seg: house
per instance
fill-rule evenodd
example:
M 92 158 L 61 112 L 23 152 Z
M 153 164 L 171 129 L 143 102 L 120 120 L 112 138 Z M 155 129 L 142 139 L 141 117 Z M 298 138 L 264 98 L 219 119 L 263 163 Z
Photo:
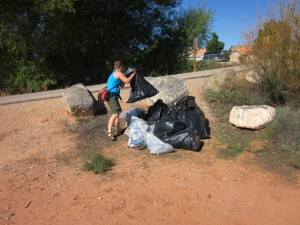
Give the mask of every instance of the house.
M 206 52 L 206 48 L 199 48 L 201 49 L 197 49 L 196 54 L 196 61 L 200 61 L 203 60 L 204 53 Z M 192 49 L 189 53 L 189 58 L 190 60 L 194 60 L 194 53 Z
M 252 46 L 250 45 L 233 45 L 235 46 L 231 46 L 230 51 L 230 56 L 229 54 L 230 60 L 230 62 L 240 62 L 240 60 L 242 56 L 247 58 L 252 50 Z

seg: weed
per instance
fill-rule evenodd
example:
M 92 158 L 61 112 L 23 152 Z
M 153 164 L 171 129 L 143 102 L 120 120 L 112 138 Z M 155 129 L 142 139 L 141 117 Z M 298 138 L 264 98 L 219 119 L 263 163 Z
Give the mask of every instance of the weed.
M 106 172 L 107 171 L 113 166 L 113 162 L 112 159 L 107 158 L 104 156 L 100 154 L 95 154 L 97 155 L 94 155 L 88 160 L 84 163 L 84 169 L 87 171 L 92 171 L 97 174 Z
M 235 79 L 225 79 L 223 83 L 217 84 L 220 88 L 219 91 L 215 91 L 209 90 L 205 92 L 205 98 L 210 102 L 215 102 L 223 104 L 247 105 L 253 105 L 268 104 L 270 101 L 268 96 L 266 92 L 261 91 L 259 85 L 249 82 L 245 78 L 240 78 L 239 79 L 237 75 Z
M 269 127 L 267 132 L 267 136 L 270 141 L 266 147 L 268 149 L 272 149 L 276 148 L 280 150 L 289 152 L 291 156 L 291 164 L 297 168 L 300 168 L 300 120 L 299 122 L 300 111 L 294 110 L 290 108 L 287 107 L 283 108 L 276 108 L 276 114 L 275 118 L 273 122 Z
M 236 157 L 237 155 L 243 152 L 243 150 L 240 146 L 232 145 L 234 144 L 231 144 L 227 145 L 227 148 L 223 149 L 220 150 L 218 155 L 220 158 L 224 158 L 227 159 Z
M 291 165 L 296 168 L 299 169 L 300 169 L 300 149 L 299 151 L 300 146 L 298 145 L 299 146 L 295 146 L 289 147 L 289 149 L 291 156 Z

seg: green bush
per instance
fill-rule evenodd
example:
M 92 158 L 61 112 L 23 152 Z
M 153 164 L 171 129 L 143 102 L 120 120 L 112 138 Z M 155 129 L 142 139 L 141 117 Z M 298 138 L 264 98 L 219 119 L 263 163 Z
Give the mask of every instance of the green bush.
M 223 85 L 220 88 L 220 92 L 212 91 L 205 91 L 205 97 L 208 101 L 213 102 L 217 102 L 224 105 L 228 104 L 233 105 L 252 105 L 269 104 L 270 100 L 266 93 L 261 91 L 259 87 L 255 84 L 251 83 L 244 79 L 234 78 L 236 79 L 229 79 L 225 80 Z
M 8 79 L 4 81 L 4 84 L 5 90 L 11 93 L 25 93 L 36 92 L 46 90 L 51 86 L 55 85 L 56 84 L 56 80 L 55 79 L 51 79 L 52 75 L 51 73 L 44 69 L 43 69 L 32 62 L 33 63 L 20 63 L 16 70 L 12 71 Z M 47 74 L 42 71 L 47 71 L 48 73 Z
M 203 60 L 197 63 L 197 69 L 198 71 L 205 70 L 214 69 L 222 67 L 222 66 L 218 61 L 211 59 L 209 60 Z
M 237 156 L 243 152 L 243 149 L 239 146 L 237 146 L 233 144 L 229 144 L 228 146 L 227 144 L 227 148 L 223 149 L 220 150 L 218 155 L 221 159 L 222 158 L 228 159 L 237 157 Z
M 295 167 L 300 168 L 300 121 L 299 119 L 300 115 L 300 111 L 286 107 L 287 108 L 276 108 L 276 115 L 274 121 L 270 125 L 267 132 L 267 136 L 269 140 L 268 144 L 265 148 L 271 149 L 275 148 L 282 151 L 286 151 L 290 153 L 291 157 L 291 162 Z

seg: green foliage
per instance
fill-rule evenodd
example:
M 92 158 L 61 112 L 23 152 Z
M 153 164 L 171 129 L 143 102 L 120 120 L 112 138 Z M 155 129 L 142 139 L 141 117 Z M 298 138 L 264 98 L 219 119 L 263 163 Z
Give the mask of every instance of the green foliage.
M 44 74 L 45 70 L 40 70 L 40 68 L 37 68 L 36 64 L 30 63 L 28 65 L 24 65 L 18 68 L 19 69 L 14 77 L 11 77 L 11 85 L 12 83 L 11 89 L 16 89 L 16 91 L 18 90 L 22 92 L 36 92 L 44 90 L 47 90 L 49 86 L 52 86 L 56 84 L 56 81 L 51 79 L 46 75 L 48 74 Z
M 281 83 L 276 79 L 276 75 L 272 74 L 264 74 L 263 78 L 261 81 L 261 85 L 263 92 L 264 90 L 266 94 L 267 92 L 272 103 L 276 103 L 274 104 L 279 105 L 286 103 L 286 97 L 288 93 L 284 89 Z
M 270 104 L 272 103 L 269 97 L 267 92 L 262 91 L 258 85 L 251 83 L 246 80 L 242 78 L 232 77 L 228 76 L 224 81 L 224 83 L 216 83 L 216 85 L 220 86 L 220 91 L 212 91 L 210 90 L 205 92 L 205 96 L 208 101 L 213 102 L 217 102 L 221 104 L 228 105 L 226 104 L 235 105 L 253 105 Z
M 291 162 L 295 167 L 300 168 L 300 122 L 299 118 L 300 114 L 300 111 L 286 107 L 284 108 L 276 108 L 276 115 L 274 121 L 269 125 L 267 134 L 269 141 L 266 147 L 267 149 L 271 149 L 275 148 L 280 150 L 289 152 L 291 156 Z
M 96 155 L 94 155 L 88 160 L 84 163 L 84 169 L 88 171 L 92 171 L 97 174 L 106 172 L 107 171 L 113 166 L 113 162 L 112 160 L 107 158 L 100 154 Z
M 281 8 L 280 15 L 276 17 L 275 16 L 271 17 L 269 21 L 263 23 L 262 28 L 259 30 L 258 35 L 254 42 L 251 60 L 249 64 L 256 72 L 260 78 L 262 88 L 270 93 L 271 98 L 276 104 L 280 104 L 294 100 L 300 93 L 300 69 L 299 65 L 300 59 L 300 24 L 299 15 L 300 17 L 299 5 L 297 5 L 298 0 L 290 0 L 286 2 L 281 1 Z M 299 103 L 299 97 L 298 99 L 298 105 Z
M 228 159 L 233 158 L 237 156 L 243 152 L 243 149 L 240 147 L 233 144 L 230 144 L 226 147 L 228 148 L 222 149 L 219 151 L 219 155 L 217 155 L 221 158 L 223 158 Z
M 0 6 L 0 68 L 1 72 L 0 85 L 1 90 L 13 90 L 19 92 L 43 89 L 40 85 L 50 87 L 54 84 L 56 88 L 62 88 L 80 82 L 86 85 L 105 82 L 115 60 L 120 59 L 127 65 L 141 67 L 144 75 L 153 74 L 172 74 L 186 71 L 188 63 L 186 57 L 190 37 L 201 37 L 204 41 L 211 26 L 212 12 L 204 6 L 179 13 L 176 8 L 181 1 L 175 0 L 164 1 L 150 0 L 133 1 L 125 0 L 110 1 L 106 0 L 49 0 L 45 1 L 39 0 L 32 0 L 24 1 L 18 0 L 16 1 L 1 1 Z M 28 72 L 33 71 L 34 79 Z M 24 81 L 29 78 L 34 81 Z
M 14 93 L 26 93 L 42 91 L 48 90 L 52 86 L 56 85 L 56 81 L 53 77 L 53 74 L 46 69 L 41 65 L 30 62 L 28 63 L 18 62 L 13 70 L 12 74 L 6 73 L 2 73 L 8 77 L 0 82 L 6 88 L 2 88 L 3 91 Z
M 204 5 L 200 5 L 197 9 L 197 7 L 189 7 L 187 11 L 181 11 L 181 13 L 178 22 L 180 29 L 186 32 L 186 40 L 189 44 L 191 48 L 194 38 L 197 38 L 197 42 L 198 46 L 204 46 L 208 39 L 211 28 L 214 13 L 211 9 L 207 9 L 205 3 Z
M 214 69 L 222 67 L 222 65 L 217 61 L 213 59 L 208 59 L 210 60 L 205 60 L 204 62 L 204 60 L 197 62 L 197 71 L 204 70 Z
M 223 50 L 223 53 L 225 57 L 225 60 L 228 61 L 230 60 L 230 56 L 229 58 L 231 51 L 229 50 Z
M 58 10 L 56 11 L 67 12 L 74 12 L 74 2 L 75 4 L 76 0 L 59 0 L 61 1 L 53 0 L 46 0 L 48 1 L 40 0 L 35 1 L 39 4 L 36 5 L 39 5 L 38 9 L 41 9 L 42 12 L 52 12 Z
M 212 38 L 207 43 L 206 48 L 208 52 L 211 51 L 217 51 L 221 52 L 224 48 L 224 43 L 218 40 L 219 39 L 218 35 L 214 32 L 212 34 Z

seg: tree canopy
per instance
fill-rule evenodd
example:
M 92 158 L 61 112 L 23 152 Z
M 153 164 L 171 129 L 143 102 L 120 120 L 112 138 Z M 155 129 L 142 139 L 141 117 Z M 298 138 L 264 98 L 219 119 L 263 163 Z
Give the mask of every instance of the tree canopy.
M 141 0 L 137 1 L 125 0 L 117 0 L 113 1 L 107 0 L 22 0 L 8 1 L 0 0 L 0 89 L 15 92 L 29 92 L 58 87 L 66 87 L 79 82 L 86 85 L 105 82 L 112 69 L 113 62 L 118 59 L 124 61 L 125 65 L 142 68 L 145 75 L 160 75 L 181 72 L 186 65 L 186 51 L 192 37 L 201 35 L 206 38 L 211 25 L 212 13 L 203 6 L 197 9 L 178 12 L 177 8 L 181 2 L 180 0 Z
M 207 51 L 222 51 L 224 48 L 224 44 L 225 46 L 224 42 L 219 41 L 219 37 L 214 31 L 212 34 L 212 38 L 207 42 L 207 46 L 206 47 Z

